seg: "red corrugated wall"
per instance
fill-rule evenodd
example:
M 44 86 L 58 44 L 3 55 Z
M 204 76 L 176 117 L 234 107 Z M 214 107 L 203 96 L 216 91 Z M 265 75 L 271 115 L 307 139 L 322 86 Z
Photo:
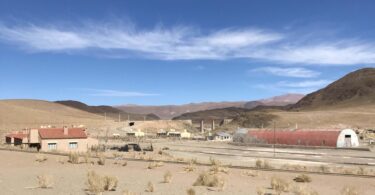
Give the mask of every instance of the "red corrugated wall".
M 315 146 L 325 146 L 336 147 L 337 141 L 340 131 L 338 130 L 326 130 L 328 131 L 320 130 L 306 130 L 284 131 L 276 130 L 274 135 L 274 130 L 263 130 L 259 131 L 248 131 L 249 136 L 251 136 L 263 141 L 269 144 L 273 144 L 275 139 L 276 144 L 294 145 Z

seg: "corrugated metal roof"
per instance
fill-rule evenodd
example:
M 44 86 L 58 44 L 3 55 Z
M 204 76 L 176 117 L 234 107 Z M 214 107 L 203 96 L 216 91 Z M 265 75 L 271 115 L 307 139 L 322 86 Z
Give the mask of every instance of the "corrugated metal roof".
M 341 131 L 336 129 L 334 130 L 296 130 L 292 131 L 278 130 L 272 131 L 274 130 L 251 131 L 248 132 L 248 135 L 263 141 L 269 144 L 278 144 L 293 145 L 316 146 L 327 146 L 336 147 L 338 138 Z

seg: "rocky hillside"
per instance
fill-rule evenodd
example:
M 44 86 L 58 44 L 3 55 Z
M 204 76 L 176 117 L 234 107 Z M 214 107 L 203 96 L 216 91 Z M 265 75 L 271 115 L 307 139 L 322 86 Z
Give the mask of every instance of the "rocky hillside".
M 338 80 L 332 83 L 326 87 L 317 91 L 307 95 L 295 104 L 291 109 L 310 109 L 308 108 L 320 109 L 331 106 L 357 106 L 375 103 L 375 68 L 365 68 L 350 73 Z

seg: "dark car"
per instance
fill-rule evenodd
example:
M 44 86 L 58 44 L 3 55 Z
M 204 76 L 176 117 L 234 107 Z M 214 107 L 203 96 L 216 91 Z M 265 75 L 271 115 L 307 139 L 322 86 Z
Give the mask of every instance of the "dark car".
M 126 144 L 126 145 L 119 148 L 118 151 L 128 152 L 131 151 L 142 151 L 142 148 L 137 144 L 134 143 L 130 144 Z

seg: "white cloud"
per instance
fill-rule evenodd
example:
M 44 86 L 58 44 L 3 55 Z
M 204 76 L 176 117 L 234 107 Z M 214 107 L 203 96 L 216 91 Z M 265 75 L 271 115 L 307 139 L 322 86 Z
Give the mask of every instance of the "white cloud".
M 153 96 L 157 96 L 161 94 L 158 94 L 148 93 L 129 91 L 120 91 L 116 90 L 100 89 L 84 89 L 82 90 L 88 91 L 90 96 L 94 96 L 113 97 L 138 97 Z
M 165 60 L 199 60 L 203 59 L 214 60 L 219 60 L 243 58 L 253 60 L 286 64 L 303 64 L 342 65 L 375 64 L 375 42 L 366 40 L 338 39 L 316 39 L 312 38 L 308 40 L 297 35 L 289 36 L 283 33 L 269 31 L 256 28 L 235 28 L 220 29 L 206 33 L 191 27 L 179 26 L 167 28 L 159 27 L 151 29 L 136 29 L 133 24 L 123 24 L 119 25 L 95 23 L 77 25 L 73 27 L 65 27 L 49 25 L 15 25 L 11 26 L 0 23 L 0 41 L 16 44 L 31 51 L 42 52 L 67 52 L 71 53 L 80 52 L 89 52 L 93 55 L 99 54 L 109 57 L 138 57 Z M 91 52 L 97 49 L 101 52 Z
M 333 81 L 325 80 L 307 80 L 305 81 L 292 82 L 288 81 L 281 81 L 276 84 L 276 86 L 280 87 L 297 88 L 313 88 L 311 87 L 318 88 L 324 87 Z
M 298 68 L 300 67 L 292 68 L 272 67 L 261 67 L 263 68 L 259 68 L 251 70 L 250 73 L 262 72 L 278 76 L 288 77 L 305 78 L 309 78 L 316 77 L 320 75 L 320 72 L 315 71 L 304 68 Z

